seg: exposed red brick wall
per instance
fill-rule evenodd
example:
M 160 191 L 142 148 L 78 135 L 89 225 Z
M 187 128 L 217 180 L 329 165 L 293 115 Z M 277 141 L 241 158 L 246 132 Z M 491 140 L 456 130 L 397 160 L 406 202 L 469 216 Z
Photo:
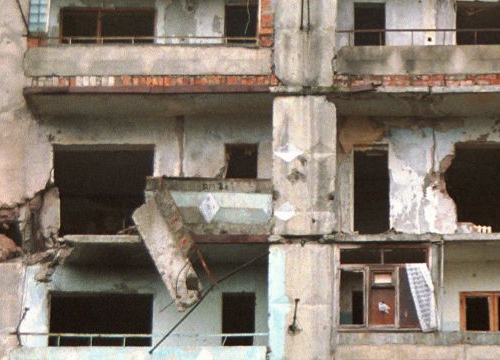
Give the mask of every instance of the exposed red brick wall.
M 229 86 L 236 85 L 257 85 L 276 86 L 280 83 L 274 75 L 265 76 L 249 75 L 240 76 L 230 75 L 175 76 L 144 76 L 122 75 L 120 76 L 95 76 L 35 77 L 31 78 L 27 85 L 33 87 L 95 87 L 99 86 L 112 87 L 132 87 L 136 86 L 145 87 L 170 87 L 190 85 L 225 85 Z
M 334 75 L 334 86 L 342 89 L 355 87 L 369 84 L 394 87 L 433 87 L 437 86 L 444 87 L 455 87 L 481 85 L 483 86 L 500 85 L 500 74 L 456 75 L 434 74 L 436 75 L 367 75 L 363 76 L 355 75 Z
M 274 42 L 274 13 L 272 4 L 272 0 L 261 0 L 260 5 L 260 16 L 259 39 L 259 45 L 263 47 L 272 47 Z

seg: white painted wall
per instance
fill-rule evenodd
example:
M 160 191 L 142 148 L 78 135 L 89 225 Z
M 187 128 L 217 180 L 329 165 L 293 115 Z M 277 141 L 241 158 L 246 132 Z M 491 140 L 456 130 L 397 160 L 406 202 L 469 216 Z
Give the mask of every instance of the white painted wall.
M 459 331 L 460 327 L 460 312 L 459 293 L 467 291 L 500 291 L 500 259 L 499 255 L 500 251 L 498 244 L 492 244 L 488 245 L 482 244 L 461 244 L 451 246 L 445 245 L 444 299 L 442 308 L 443 314 L 443 331 Z
M 354 27 L 354 3 L 358 2 L 367 3 L 385 3 L 386 9 L 386 29 L 454 29 L 456 22 L 456 13 L 454 1 L 450 0 L 438 1 L 440 0 L 423 0 L 419 1 L 409 0 L 343 0 L 338 2 L 338 30 L 352 30 Z M 416 32 L 413 35 L 409 32 L 400 32 L 388 33 L 386 37 L 386 45 L 450 45 L 455 44 L 455 34 L 450 32 L 438 32 L 430 31 L 428 32 Z M 348 34 L 337 34 L 336 43 L 338 48 L 348 45 Z M 351 46 L 355 40 L 351 34 Z
M 185 313 L 178 312 L 175 305 L 171 305 L 165 311 L 161 312 L 164 307 L 171 303 L 171 298 L 159 275 L 153 269 L 133 268 L 121 268 L 73 267 L 69 266 L 59 267 L 50 283 L 40 283 L 33 279 L 38 270 L 38 266 L 33 266 L 28 268 L 25 286 L 25 298 L 22 306 L 31 308 L 21 326 L 21 332 L 48 332 L 49 318 L 48 297 L 49 291 L 134 293 L 153 294 L 154 298 L 153 311 L 153 331 L 155 343 L 170 330 Z M 178 334 L 218 334 L 222 332 L 222 293 L 227 292 L 254 292 L 256 296 L 256 332 L 267 333 L 267 265 L 257 265 L 243 270 L 215 288 L 204 300 L 200 306 L 188 317 L 163 344 L 164 346 L 211 345 L 221 345 L 221 339 L 214 337 L 186 337 Z M 47 346 L 47 336 L 23 336 L 23 343 L 27 346 Z M 229 265 L 211 264 L 211 269 L 216 277 L 220 277 L 235 268 L 238 265 Z M 267 345 L 267 338 L 261 337 L 254 342 L 255 345 Z M 203 284 L 204 289 L 208 289 L 209 285 L 205 280 Z M 202 270 L 197 271 L 204 278 Z
M 185 139 L 186 149 L 184 159 L 185 176 L 200 177 L 212 177 L 216 175 L 225 162 L 225 143 L 258 143 L 258 178 L 271 178 L 272 168 L 272 120 L 262 115 L 240 114 L 235 114 L 233 118 L 212 117 L 208 118 L 185 118 Z
M 455 205 L 450 197 L 440 191 L 430 173 L 439 173 L 441 163 L 446 156 L 453 155 L 456 143 L 485 141 L 492 142 L 500 142 L 500 134 L 497 130 L 500 126 L 495 119 L 487 118 L 468 118 L 464 119 L 444 119 L 439 121 L 432 127 L 415 119 L 402 119 L 395 121 L 388 120 L 384 121 L 377 120 L 379 125 L 385 128 L 385 135 L 377 143 L 389 145 L 390 193 L 390 226 L 397 231 L 408 233 L 454 233 L 456 229 L 456 214 Z M 342 153 L 341 160 L 342 170 L 339 174 L 338 184 L 342 184 L 344 191 L 348 188 L 350 192 L 339 198 L 341 211 L 339 226 L 345 231 L 349 226 L 352 232 L 352 203 L 350 194 L 353 188 L 352 167 L 352 158 Z M 357 121 L 354 117 L 346 121 Z

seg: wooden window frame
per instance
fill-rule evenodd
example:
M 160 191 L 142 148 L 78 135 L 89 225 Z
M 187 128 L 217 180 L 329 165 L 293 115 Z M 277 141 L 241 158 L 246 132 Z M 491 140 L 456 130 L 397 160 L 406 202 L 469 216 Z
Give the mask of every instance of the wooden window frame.
M 347 331 L 351 330 L 362 331 L 375 331 L 386 330 L 406 332 L 421 332 L 420 326 L 410 327 L 402 327 L 400 320 L 400 313 L 401 307 L 400 300 L 401 296 L 400 291 L 400 270 L 405 268 L 405 264 L 384 264 L 384 249 L 426 249 L 426 265 L 430 268 L 430 247 L 426 244 L 412 244 L 406 245 L 402 244 L 380 245 L 368 245 L 343 245 L 338 247 L 338 253 L 337 280 L 336 290 L 340 297 L 341 286 L 340 282 L 341 276 L 341 271 L 346 271 L 359 272 L 363 273 L 363 286 L 364 296 L 363 303 L 364 315 L 363 313 L 364 324 L 340 324 L 340 316 L 337 316 L 336 324 L 340 331 Z M 369 308 L 371 292 L 371 288 L 394 288 L 395 292 L 395 296 L 394 303 L 395 307 L 394 312 L 394 325 L 370 325 L 370 313 Z M 346 249 L 377 249 L 381 251 L 381 264 L 340 264 L 340 252 Z M 382 273 L 392 272 L 392 277 L 393 283 L 390 285 L 373 285 L 373 273 Z M 337 314 L 340 315 L 340 302 L 337 300 Z
M 94 43 L 103 44 L 102 31 L 102 15 L 105 13 L 117 13 L 121 12 L 144 13 L 154 13 L 153 30 L 154 28 L 153 38 L 156 34 L 157 18 L 157 13 L 156 8 L 146 7 L 142 8 L 132 7 L 105 8 L 89 7 L 62 7 L 59 12 L 59 42 L 63 43 L 64 39 L 63 32 L 64 26 L 63 19 L 63 15 L 65 12 L 72 13 L 95 13 L 97 18 L 96 38 Z M 128 38 L 126 35 L 124 38 Z M 154 39 L 152 42 L 154 43 Z
M 496 332 L 500 331 L 500 326 L 498 317 L 498 308 L 500 293 L 500 291 L 470 291 L 466 292 L 460 292 L 460 327 L 461 331 L 466 332 Z M 466 297 L 471 297 L 488 298 L 489 312 L 489 324 L 490 330 L 467 330 L 466 327 L 467 323 L 466 312 Z

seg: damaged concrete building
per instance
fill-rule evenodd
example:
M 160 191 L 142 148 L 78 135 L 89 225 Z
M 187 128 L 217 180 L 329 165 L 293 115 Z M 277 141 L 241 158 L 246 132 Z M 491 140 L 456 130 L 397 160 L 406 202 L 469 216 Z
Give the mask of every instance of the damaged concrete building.
M 0 25 L 0 360 L 43 359 L 324 359 L 357 360 L 394 359 L 500 359 L 500 120 L 500 1 L 408 0 L 2 0 Z

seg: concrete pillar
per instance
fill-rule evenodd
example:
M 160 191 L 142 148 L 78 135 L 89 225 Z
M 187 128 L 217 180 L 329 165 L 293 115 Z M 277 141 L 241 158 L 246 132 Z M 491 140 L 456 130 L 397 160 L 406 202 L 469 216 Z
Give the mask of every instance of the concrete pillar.
M 16 335 L 12 335 L 16 330 L 21 312 L 23 286 L 23 279 L 25 268 L 20 259 L 0 264 L 0 271 L 2 275 L 0 277 L 0 308 L 2 309 L 0 313 L 0 360 L 5 360 L 9 359 L 9 354 L 18 344 Z
M 333 323 L 333 313 L 332 300 L 334 288 L 333 249 L 332 245 L 307 244 L 302 247 L 299 243 L 290 245 L 272 245 L 270 249 L 269 266 L 269 340 L 271 360 L 331 359 L 330 343 Z M 295 305 L 295 299 L 299 299 L 297 306 L 297 319 L 295 323 L 296 331 L 292 332 L 289 327 L 293 324 Z
M 275 2 L 275 39 L 274 56 L 276 76 L 287 86 L 332 86 L 333 80 L 333 70 L 332 63 L 334 55 L 335 39 L 335 31 L 337 4 L 336 0 L 288 0 Z M 302 17 L 301 15 L 301 6 L 303 2 Z
M 273 182 L 275 193 L 274 213 L 275 219 L 274 234 L 297 235 L 307 235 L 331 233 L 335 225 L 335 216 L 333 204 L 336 168 L 336 107 L 323 96 L 288 96 L 286 97 L 277 97 L 274 102 L 273 127 Z

